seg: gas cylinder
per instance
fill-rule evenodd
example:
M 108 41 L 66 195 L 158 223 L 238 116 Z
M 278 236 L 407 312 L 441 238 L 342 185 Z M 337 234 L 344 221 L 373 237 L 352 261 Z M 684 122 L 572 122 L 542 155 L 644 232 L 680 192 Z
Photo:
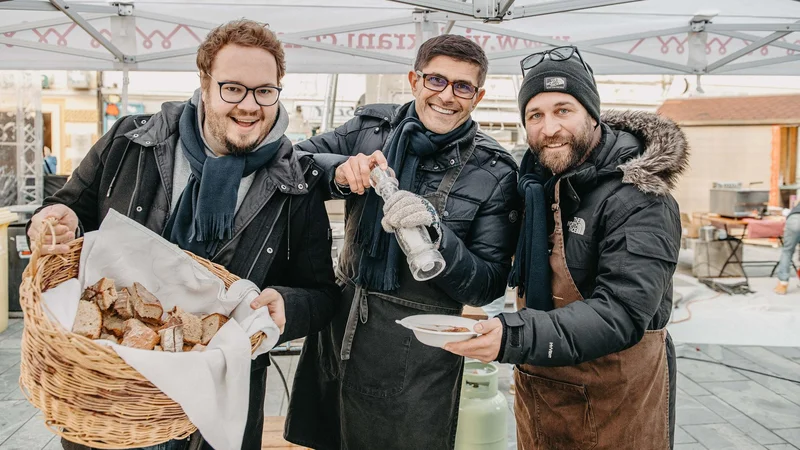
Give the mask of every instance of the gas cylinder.
M 507 424 L 508 404 L 503 394 L 498 391 L 498 367 L 492 364 L 486 364 L 476 361 L 465 362 L 461 393 L 455 450 L 507 450 Z

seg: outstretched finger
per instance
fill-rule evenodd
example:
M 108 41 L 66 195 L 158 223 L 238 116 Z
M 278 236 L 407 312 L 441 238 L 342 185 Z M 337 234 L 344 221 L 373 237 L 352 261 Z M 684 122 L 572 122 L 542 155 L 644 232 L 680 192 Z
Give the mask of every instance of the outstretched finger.
M 386 158 L 380 150 L 376 150 L 370 157 L 372 164 L 379 166 L 383 170 L 388 170 L 388 164 Z

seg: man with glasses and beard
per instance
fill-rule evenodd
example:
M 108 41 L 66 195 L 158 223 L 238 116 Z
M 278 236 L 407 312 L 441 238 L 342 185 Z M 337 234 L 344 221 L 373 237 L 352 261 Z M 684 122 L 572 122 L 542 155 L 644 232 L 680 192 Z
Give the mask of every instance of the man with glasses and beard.
M 524 219 L 510 280 L 518 289 L 518 313 L 505 313 L 474 326 L 483 335 L 469 341 L 446 345 L 445 350 L 481 360 L 517 364 L 515 408 L 519 448 L 525 450 L 554 448 L 610 450 L 669 449 L 674 444 L 676 359 L 674 347 L 666 329 L 672 306 L 672 278 L 677 262 L 681 232 L 678 204 L 669 193 L 688 161 L 685 137 L 672 121 L 645 112 L 600 112 L 600 99 L 591 70 L 574 47 L 562 47 L 532 55 L 522 61 L 524 78 L 517 98 L 530 149 L 521 162 L 519 188 L 525 204 Z
M 67 253 L 68 243 L 83 232 L 96 230 L 109 210 L 113 208 L 186 250 L 219 264 L 241 278 L 249 279 L 263 290 L 251 305 L 253 309 L 266 306 L 282 333 L 279 343 L 317 332 L 327 324 L 335 311 L 338 294 L 332 267 L 329 223 L 324 203 L 329 191 L 322 170 L 309 156 L 298 156 L 285 134 L 290 116 L 279 101 L 280 83 L 285 71 L 284 50 L 276 35 L 257 22 L 242 20 L 224 24 L 210 32 L 198 49 L 197 58 L 201 86 L 189 101 L 163 103 L 161 111 L 151 116 L 128 116 L 118 121 L 110 131 L 97 142 L 63 188 L 44 202 L 45 206 L 30 221 L 28 235 L 33 242 L 40 238 L 44 218 L 57 217 L 57 245 L 42 248 L 47 253 Z M 261 450 L 268 353 L 251 362 L 250 401 L 241 449 Z M 171 441 L 147 449 L 183 450 L 191 444 L 185 441 Z M 62 440 L 65 449 L 87 448 Z M 199 446 L 197 433 L 192 439 L 192 449 Z
M 423 42 L 408 77 L 414 101 L 403 105 L 367 105 L 356 110 L 356 117 L 334 131 L 296 144 L 296 148 L 315 153 L 315 160 L 340 159 L 329 172 L 332 194 L 346 199 L 345 243 L 337 274 L 342 290 L 342 306 L 328 328 L 307 338 L 296 373 L 285 433 L 287 440 L 316 449 L 450 449 L 454 447 L 463 358 L 423 344 L 395 321 L 415 314 L 460 314 L 464 305 L 484 306 L 504 293 L 518 230 L 517 172 L 514 160 L 496 141 L 479 131 L 470 114 L 483 97 L 488 61 L 481 47 L 462 36 L 444 35 Z M 447 266 L 442 273 L 429 281 L 415 281 L 393 234 L 395 229 L 425 225 Z M 376 165 L 393 168 L 401 190 L 384 202 L 370 187 L 369 172 Z

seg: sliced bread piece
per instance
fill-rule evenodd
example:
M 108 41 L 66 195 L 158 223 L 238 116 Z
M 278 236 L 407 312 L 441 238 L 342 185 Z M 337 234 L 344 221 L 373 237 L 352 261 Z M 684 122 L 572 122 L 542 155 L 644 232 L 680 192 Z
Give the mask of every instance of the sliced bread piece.
M 201 344 L 207 345 L 220 328 L 229 320 L 229 318 L 219 313 L 213 313 L 202 318 L 202 335 Z
M 180 323 L 183 327 L 183 338 L 185 343 L 194 344 L 200 343 L 203 335 L 203 326 L 200 317 L 182 310 L 181 308 L 176 306 L 169 313 L 168 324 L 173 318 L 173 317 L 180 321 Z
M 159 331 L 161 345 L 164 351 L 171 352 L 183 352 L 183 330 L 182 325 L 177 325 Z
M 134 348 L 153 350 L 155 346 L 159 343 L 159 335 L 154 331 L 149 328 L 142 322 L 137 319 L 128 319 L 125 323 L 122 345 Z
M 201 344 L 197 344 L 193 346 L 190 351 L 204 351 L 206 347 L 205 345 Z
M 159 300 L 153 294 L 148 291 L 138 282 L 135 282 L 129 291 L 134 313 L 134 317 L 143 322 L 158 325 L 162 323 L 161 318 L 163 314 L 163 308 Z
M 163 349 L 160 345 L 156 345 L 153 350 L 156 351 L 163 351 Z
M 117 298 L 113 306 L 114 310 L 123 320 L 127 320 L 134 317 L 134 313 L 132 303 L 130 300 L 130 294 L 128 288 L 121 288 L 117 293 Z
M 103 277 L 91 286 L 87 287 L 82 296 L 83 300 L 95 301 L 97 303 L 101 310 L 106 311 L 111 307 L 117 298 L 117 292 L 114 281 L 113 279 Z
M 102 333 L 100 337 L 101 340 L 106 340 L 119 344 L 119 341 L 116 336 L 112 335 L 113 334 Z
M 73 325 L 72 332 L 90 339 L 98 339 L 101 334 L 103 322 L 102 312 L 97 304 L 91 301 L 82 300 L 81 299 Z
M 110 311 L 105 311 L 107 312 L 103 312 L 103 330 L 119 338 L 124 335 L 124 325 L 125 321 L 121 318 L 115 314 Z

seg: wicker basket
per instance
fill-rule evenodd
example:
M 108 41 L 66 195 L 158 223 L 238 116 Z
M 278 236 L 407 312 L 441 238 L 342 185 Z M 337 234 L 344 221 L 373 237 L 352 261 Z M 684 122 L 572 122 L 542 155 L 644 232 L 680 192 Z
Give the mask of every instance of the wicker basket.
M 100 449 L 136 448 L 187 437 L 196 430 L 181 407 L 126 363 L 109 347 L 97 344 L 91 340 L 64 330 L 45 316 L 42 307 L 41 296 L 43 292 L 69 279 L 77 277 L 83 238 L 71 242 L 69 254 L 59 256 L 39 256 L 36 249 L 24 273 L 20 291 L 20 301 L 24 314 L 20 385 L 26 398 L 43 413 L 46 424 L 53 432 L 73 442 Z M 196 260 L 220 278 L 228 288 L 238 278 L 220 266 L 190 254 Z M 258 333 L 250 338 L 253 351 L 265 338 L 264 333 Z

